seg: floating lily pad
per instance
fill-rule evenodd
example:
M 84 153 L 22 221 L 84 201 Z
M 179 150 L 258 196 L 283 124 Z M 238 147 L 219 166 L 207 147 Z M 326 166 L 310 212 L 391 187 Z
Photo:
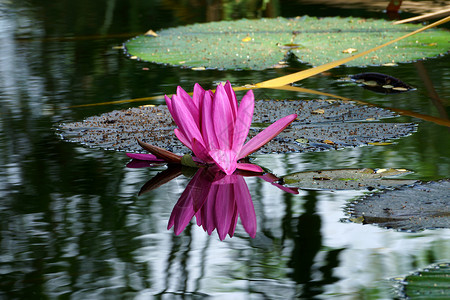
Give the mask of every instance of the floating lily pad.
M 413 172 L 403 169 L 372 169 L 366 168 L 364 169 L 346 169 L 328 170 L 301 172 L 288 175 L 282 178 L 284 183 L 289 186 L 305 189 L 336 190 L 357 190 L 366 189 L 370 190 L 412 184 L 416 182 L 415 180 L 389 179 L 384 177 L 402 175 L 411 173 Z
M 289 114 L 297 113 L 298 117 L 291 125 L 269 143 L 260 149 L 258 153 L 278 153 L 316 151 L 358 146 L 390 140 L 410 134 L 416 130 L 416 125 L 411 123 L 377 123 L 373 121 L 383 118 L 395 117 L 392 112 L 380 108 L 360 105 L 354 103 L 335 100 L 285 100 L 281 101 L 267 100 L 260 100 L 255 102 L 255 112 L 249 136 L 254 136 L 264 128 L 278 119 Z M 165 105 L 158 106 L 146 106 L 114 111 L 97 116 L 90 117 L 80 122 L 61 124 L 58 131 L 64 139 L 74 142 L 78 142 L 87 146 L 120 151 L 141 152 L 141 148 L 135 140 L 139 139 L 143 141 L 179 154 L 183 154 L 189 151 L 175 136 L 173 132 L 175 125 Z
M 399 293 L 402 298 L 409 299 L 450 299 L 450 264 L 446 263 L 438 264 L 412 274 L 401 280 Z
M 373 72 L 369 72 L 365 73 L 362 73 L 349 76 L 352 80 L 360 84 L 360 86 L 366 89 L 377 93 L 386 94 L 395 94 L 415 90 L 413 87 L 397 78 L 384 74 Z
M 318 18 L 305 16 L 292 19 L 281 18 L 252 20 L 225 21 L 197 24 L 161 30 L 156 33 L 136 37 L 125 43 L 127 54 L 145 61 L 195 68 L 244 69 L 260 70 L 285 64 L 289 57 L 288 53 L 295 55 L 298 60 L 316 66 L 350 56 L 355 52 L 362 52 L 418 29 L 421 25 L 404 24 L 394 25 L 390 22 L 383 20 L 332 17 L 326 18 Z M 348 63 L 349 66 L 357 66 L 410 61 L 436 56 L 447 52 L 450 33 L 439 29 L 431 29 L 426 32 L 420 33 L 379 50 L 365 57 L 356 59 Z
M 444 180 L 439 182 L 430 182 L 421 184 L 417 184 L 411 187 L 403 187 L 365 197 L 361 200 L 357 200 L 349 206 L 350 220 L 356 222 L 367 224 L 376 224 L 382 227 L 413 231 L 436 228 L 450 228 L 450 180 Z

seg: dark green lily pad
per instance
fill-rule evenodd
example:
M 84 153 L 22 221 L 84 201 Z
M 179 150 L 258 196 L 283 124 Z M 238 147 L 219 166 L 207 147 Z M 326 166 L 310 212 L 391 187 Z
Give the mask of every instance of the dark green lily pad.
M 304 189 L 337 190 L 354 190 L 369 189 L 367 190 L 379 189 L 403 185 L 410 185 L 416 182 L 415 180 L 390 179 L 385 177 L 402 175 L 411 173 L 413 172 L 403 169 L 372 169 L 367 168 L 363 169 L 346 169 L 328 170 L 301 172 L 288 175 L 282 177 L 284 183 L 291 187 L 298 187 Z
M 443 263 L 432 266 L 421 271 L 416 272 L 408 276 L 400 281 L 399 296 L 405 299 L 450 299 L 450 263 Z
M 415 131 L 417 125 L 410 123 L 378 123 L 372 122 L 381 118 L 390 118 L 395 116 L 392 112 L 380 108 L 368 106 L 337 100 L 285 100 L 281 101 L 267 100 L 260 100 L 255 103 L 254 123 L 249 134 L 250 138 L 276 120 L 289 114 L 297 113 L 298 117 L 291 125 L 269 143 L 260 149 L 258 153 L 276 153 L 317 151 L 358 146 L 382 142 L 409 135 Z M 175 126 L 165 104 L 158 106 L 146 106 L 114 111 L 97 116 L 90 117 L 80 122 L 61 124 L 58 129 L 60 136 L 66 140 L 83 144 L 90 147 L 97 147 L 110 150 L 133 152 L 143 152 L 135 139 L 139 139 L 143 141 L 179 154 L 187 153 L 189 151 L 175 136 L 173 132 Z
M 349 219 L 354 222 L 365 224 L 376 224 L 383 227 L 409 231 L 417 231 L 425 229 L 442 228 L 450 228 L 450 180 L 446 179 L 438 182 L 431 182 L 419 184 L 409 187 L 403 187 L 368 196 L 354 202 L 349 205 L 348 210 L 351 215 Z
M 197 68 L 240 69 L 260 70 L 286 64 L 289 57 L 288 53 L 295 55 L 298 60 L 316 66 L 350 56 L 355 52 L 362 52 L 418 29 L 421 25 L 404 24 L 394 25 L 389 21 L 354 18 L 319 18 L 303 16 L 292 19 L 283 18 L 213 22 L 166 29 L 157 32 L 157 36 L 151 35 L 139 36 L 125 43 L 128 55 L 150 62 Z M 365 57 L 356 59 L 348 63 L 349 66 L 377 65 L 386 63 L 412 61 L 443 54 L 448 51 L 449 32 L 437 29 L 431 29 L 426 32 L 420 33 L 379 50 Z

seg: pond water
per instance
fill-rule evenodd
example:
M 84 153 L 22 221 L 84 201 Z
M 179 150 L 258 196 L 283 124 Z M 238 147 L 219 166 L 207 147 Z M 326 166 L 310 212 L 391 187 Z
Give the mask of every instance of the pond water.
M 316 298 L 376 299 L 396 297 L 392 277 L 404 276 L 429 264 L 450 262 L 450 229 L 437 229 L 411 233 L 346 222 L 345 205 L 365 192 L 361 191 L 319 191 L 303 190 L 297 195 L 289 194 L 258 178 L 245 178 L 256 210 L 258 230 L 254 239 L 250 238 L 239 222 L 234 237 L 220 241 L 216 231 L 210 236 L 193 222 L 178 237 L 166 227 L 172 209 L 190 179 L 181 176 L 153 191 L 138 196 L 139 188 L 164 168 L 126 169 L 129 159 L 122 153 L 87 148 L 60 140 L 54 130 L 58 123 L 82 120 L 86 117 L 132 106 L 163 103 L 154 101 L 99 105 L 75 108 L 71 106 L 171 94 L 179 84 L 189 91 L 196 81 L 206 88 L 212 88 L 219 82 L 228 80 L 235 86 L 258 82 L 294 72 L 305 66 L 259 71 L 196 71 L 150 64 L 128 59 L 117 46 L 134 36 L 146 31 L 216 19 L 218 13 L 201 5 L 193 9 L 188 5 L 173 6 L 172 1 L 40 1 L 40 5 L 27 1 L 4 1 L 0 2 L 0 221 L 0 299 L 176 299 L 180 298 L 255 299 Z M 348 68 L 342 67 L 300 82 L 300 86 L 388 107 L 403 109 L 439 117 L 448 116 L 450 93 L 450 61 L 448 55 L 419 63 L 401 64 L 395 67 Z M 417 132 L 390 145 L 353 148 L 327 152 L 256 155 L 254 162 L 269 169 L 279 176 L 301 171 L 343 168 L 403 168 L 415 171 L 405 179 L 436 180 L 450 177 L 450 128 L 404 115 L 388 122 L 414 122 L 418 124 Z M 415 87 L 417 91 L 392 95 L 377 94 L 342 82 L 338 78 L 364 71 L 382 72 L 398 78 Z M 280 2 L 266 16 L 321 15 L 384 16 L 382 12 L 350 11 Z M 277 90 L 254 90 L 257 99 L 311 99 L 317 96 Z M 421 68 L 426 70 L 435 93 L 444 101 L 436 105 L 429 96 L 431 92 L 419 74 Z

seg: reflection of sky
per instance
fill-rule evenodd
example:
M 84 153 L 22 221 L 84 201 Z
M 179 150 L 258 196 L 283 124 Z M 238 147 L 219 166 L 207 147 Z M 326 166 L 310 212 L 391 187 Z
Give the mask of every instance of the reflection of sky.
M 390 231 L 374 226 L 359 226 L 357 224 L 342 223 L 338 221 L 344 217 L 342 209 L 348 200 L 359 193 L 345 192 L 327 193 L 323 192 L 318 208 L 318 212 L 322 217 L 322 229 L 324 246 L 332 248 L 348 248 L 340 255 L 341 265 L 336 270 L 336 275 L 346 279 L 333 286 L 328 287 L 329 291 L 343 292 L 348 289 L 353 289 L 363 285 L 374 285 L 376 280 L 382 280 L 408 273 L 411 269 L 411 257 L 415 258 L 415 263 L 423 264 L 428 258 L 430 245 L 440 245 L 430 252 L 442 258 L 441 262 L 448 261 L 450 250 L 450 230 L 428 230 L 423 233 L 406 233 Z
M 14 19 L 8 18 L 4 10 L 0 7 L 0 44 L 2 45 L 0 48 L 0 107 L 2 116 L 0 118 L 0 143 L 2 147 L 6 144 L 5 139 L 3 136 L 8 130 L 5 123 L 5 114 L 10 114 L 14 104 L 18 102 L 16 83 L 16 79 L 13 75 L 15 70 L 13 59 L 15 51 L 14 35 L 13 34 L 15 26 Z M 0 158 L 0 165 L 5 166 L 1 168 L 0 173 L 3 180 L 0 180 L 0 197 L 2 195 L 9 185 L 20 184 L 21 180 L 20 173 L 20 168 L 14 163 L 9 163 L 8 159 L 2 155 Z M 14 108 L 11 113 L 18 113 L 17 108 Z
M 16 47 L 14 39 L 14 35 L 15 23 L 13 19 L 4 16 L 0 16 L 0 41 L 2 45 L 0 48 L 0 68 L 1 100 L 2 106 L 9 102 L 9 103 L 13 104 L 18 101 L 17 92 L 17 86 L 15 74 L 16 72 L 15 58 L 16 52 Z
M 38 35 L 41 30 L 38 23 L 31 21 L 25 12 L 19 14 L 3 12 L 4 16 L 0 17 L 0 41 L 2 44 L 0 51 L 0 79 L 2 97 L 0 102 L 10 104 L 7 106 L 11 109 L 11 113 L 18 114 L 23 107 L 28 105 L 32 114 L 40 113 L 40 108 L 42 104 L 44 88 L 43 83 L 43 78 L 39 75 L 35 75 L 32 70 L 36 65 L 42 63 L 37 59 L 37 55 L 41 50 L 41 42 L 32 40 L 24 41 L 16 40 L 23 37 L 27 31 L 32 31 L 32 35 Z M 29 101 L 23 101 L 25 97 Z M 34 52 L 30 55 L 30 51 Z
M 284 275 L 279 274 L 271 282 L 256 276 L 250 285 L 255 290 L 270 290 L 267 286 L 278 289 L 272 293 L 293 294 L 295 284 L 285 277 L 290 273 L 286 266 L 294 246 L 287 239 L 281 252 L 277 252 L 277 242 L 266 235 L 266 233 L 278 240 L 284 234 L 281 230 L 286 207 L 283 198 L 284 192 L 258 178 L 246 178 L 254 202 L 258 223 L 258 232 L 256 238 L 248 240 L 248 236 L 239 222 L 236 231 L 236 237 L 220 242 L 215 232 L 210 239 L 203 229 L 194 224 L 179 236 L 189 250 L 185 253 L 177 252 L 175 261 L 170 267 L 167 260 L 170 255 L 167 246 L 174 243 L 173 232 L 164 233 L 168 218 L 168 214 L 187 182 L 185 179 L 177 179 L 151 192 L 162 206 L 153 206 L 150 219 L 156 218 L 160 224 L 156 225 L 162 232 L 158 234 L 145 234 L 139 237 L 146 244 L 152 244 L 136 251 L 139 261 L 147 263 L 157 269 L 169 267 L 169 279 L 165 278 L 166 274 L 153 274 L 162 277 L 156 280 L 170 291 L 176 291 L 182 284 L 177 279 L 184 268 L 180 265 L 183 255 L 187 255 L 187 290 L 191 291 L 197 288 L 206 293 L 225 293 L 229 296 L 229 289 L 241 288 L 246 290 L 248 282 L 242 279 L 241 286 L 238 279 L 227 283 L 228 277 L 235 272 L 242 275 L 246 272 L 254 272 L 260 268 L 270 267 L 257 260 L 253 261 L 248 257 L 261 255 L 272 256 L 280 271 L 285 268 Z M 340 222 L 344 217 L 343 208 L 348 201 L 364 192 L 340 191 L 338 192 L 318 192 L 317 213 L 321 218 L 322 249 L 314 259 L 313 278 L 320 278 L 319 267 L 323 266 L 324 255 L 331 249 L 345 249 L 340 255 L 341 262 L 334 272 L 341 280 L 326 287 L 326 293 L 344 293 L 355 292 L 363 286 L 369 286 L 376 281 L 407 273 L 411 268 L 411 256 L 419 262 L 426 262 L 430 250 L 443 260 L 450 259 L 447 252 L 450 248 L 450 230 L 427 231 L 426 236 L 422 233 L 413 234 L 390 231 L 372 226 Z M 293 216 L 297 217 L 303 214 L 304 196 L 308 193 L 304 191 L 297 195 L 291 195 Z M 155 294 L 158 290 L 157 286 L 141 291 L 140 296 Z M 239 299 L 244 299 L 247 294 L 243 291 L 232 294 Z M 137 192 L 140 187 L 138 177 L 132 184 Z M 131 225 L 143 224 L 149 222 L 142 220 L 134 220 Z M 137 170 L 127 170 L 127 173 L 137 173 Z M 128 174 L 126 178 L 134 178 Z M 155 237 L 159 241 L 155 245 Z

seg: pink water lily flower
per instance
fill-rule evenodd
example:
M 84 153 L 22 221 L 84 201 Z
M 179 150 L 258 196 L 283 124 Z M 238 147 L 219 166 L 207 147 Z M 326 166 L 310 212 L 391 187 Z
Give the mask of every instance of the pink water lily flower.
M 211 90 L 205 91 L 199 84 L 195 84 L 192 97 L 180 87 L 177 88 L 177 93 L 170 98 L 165 96 L 167 106 L 178 128 L 175 129 L 175 134 L 182 143 L 192 150 L 196 158 L 207 164 L 215 164 L 226 174 L 230 176 L 237 168 L 260 173 L 263 169 L 251 164 L 243 164 L 238 161 L 256 151 L 276 136 L 292 122 L 297 117 L 296 113 L 289 115 L 273 123 L 246 143 L 245 142 L 250 128 L 254 110 L 254 98 L 253 91 L 249 90 L 239 104 L 229 81 L 225 85 L 219 84 L 214 94 Z

